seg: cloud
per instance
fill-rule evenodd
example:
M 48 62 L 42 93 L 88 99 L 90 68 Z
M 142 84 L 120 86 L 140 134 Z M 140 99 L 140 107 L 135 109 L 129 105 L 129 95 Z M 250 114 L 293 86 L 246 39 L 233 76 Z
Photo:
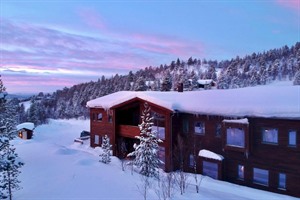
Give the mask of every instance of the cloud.
M 103 75 L 110 76 L 117 73 L 124 74 L 131 70 L 136 70 L 150 66 L 158 66 L 162 64 L 168 63 L 177 58 L 187 58 L 191 56 L 200 55 L 203 53 L 202 44 L 196 42 L 178 38 L 160 35 L 135 33 L 116 33 L 108 28 L 95 17 L 96 13 L 83 12 L 83 16 L 87 19 L 94 19 L 89 21 L 93 25 L 99 29 L 107 30 L 97 37 L 88 36 L 85 34 L 76 34 L 52 28 L 26 23 L 19 23 L 4 19 L 0 19 L 0 74 L 11 76 L 15 73 L 18 78 L 25 75 L 31 74 L 35 77 L 38 75 L 48 79 L 49 74 L 53 77 L 62 78 L 63 75 L 70 80 L 60 81 L 61 85 L 67 83 L 79 83 L 85 80 L 95 80 Z M 9 84 L 16 84 L 12 80 Z M 29 81 L 32 79 L 25 79 Z
M 300 0 L 277 0 L 276 3 L 284 7 L 291 9 L 291 10 L 300 11 Z
M 89 8 L 85 7 L 86 8 L 80 8 L 77 13 L 79 14 L 81 20 L 86 23 L 90 26 L 98 29 L 103 31 L 107 30 L 107 26 L 103 19 L 93 8 Z

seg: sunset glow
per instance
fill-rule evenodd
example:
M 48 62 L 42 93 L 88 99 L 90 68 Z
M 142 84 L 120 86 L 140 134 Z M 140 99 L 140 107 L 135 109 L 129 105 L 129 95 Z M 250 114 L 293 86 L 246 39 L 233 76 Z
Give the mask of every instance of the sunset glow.
M 95 81 L 103 75 L 109 77 L 115 74 L 127 74 L 130 70 L 135 71 L 151 66 L 158 66 L 162 64 L 169 64 L 174 60 L 178 59 L 186 60 L 190 57 L 201 59 L 224 60 L 281 47 L 285 45 L 291 46 L 300 40 L 300 0 L 248 1 L 189 1 L 185 2 L 155 1 L 128 1 L 124 2 L 118 1 L 65 1 L 61 2 L 53 1 L 31 1 L 3 0 L 0 4 L 0 74 L 9 93 L 27 93 L 50 92 L 84 82 Z

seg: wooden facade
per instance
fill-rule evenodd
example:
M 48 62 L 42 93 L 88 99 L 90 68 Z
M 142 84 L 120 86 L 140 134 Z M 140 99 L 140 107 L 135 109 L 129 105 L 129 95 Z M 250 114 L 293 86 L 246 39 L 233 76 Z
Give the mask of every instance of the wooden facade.
M 23 139 L 31 139 L 33 135 L 33 130 L 25 129 L 27 128 L 23 128 L 19 130 L 18 131 L 18 137 L 22 138 Z
M 202 115 L 197 115 L 173 111 L 149 102 L 155 122 L 155 126 L 165 134 L 160 138 L 164 141 L 160 145 L 160 155 L 166 164 L 162 167 L 168 172 L 182 168 L 188 172 L 194 172 L 194 167 L 191 159 L 196 159 L 197 167 L 196 166 L 197 173 L 206 174 L 214 178 L 238 184 L 279 193 L 300 197 L 300 119 L 284 119 L 247 117 L 247 123 L 239 123 L 224 116 Z M 123 157 L 134 149 L 131 146 L 138 141 L 134 138 L 139 134 L 138 124 L 141 123 L 140 117 L 145 101 L 138 98 L 134 98 L 114 106 L 107 110 L 100 108 L 90 108 L 91 126 L 91 147 L 101 146 L 101 139 L 104 135 L 108 135 L 115 156 Z M 205 149 L 220 155 L 225 158 L 222 160 L 215 160 L 208 157 L 202 157 L 198 156 L 198 151 Z

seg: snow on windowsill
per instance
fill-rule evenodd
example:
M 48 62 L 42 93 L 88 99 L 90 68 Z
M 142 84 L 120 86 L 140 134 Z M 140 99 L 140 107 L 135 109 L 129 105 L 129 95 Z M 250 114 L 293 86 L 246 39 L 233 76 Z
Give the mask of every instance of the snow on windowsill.
M 234 123 L 245 124 L 249 124 L 249 122 L 247 118 L 242 118 L 244 119 L 234 119 L 232 120 L 224 119 L 223 122 L 228 123 Z
M 198 155 L 202 157 L 208 158 L 221 161 L 225 158 L 223 156 L 215 153 L 211 151 L 205 149 L 201 149 L 203 150 L 200 150 Z

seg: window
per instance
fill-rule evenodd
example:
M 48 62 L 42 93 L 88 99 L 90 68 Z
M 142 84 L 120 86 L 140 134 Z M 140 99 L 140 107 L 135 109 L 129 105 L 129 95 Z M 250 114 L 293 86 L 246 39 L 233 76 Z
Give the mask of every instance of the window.
M 100 121 L 102 121 L 103 115 L 102 117 L 102 113 L 99 113 L 97 116 L 97 120 Z
M 271 129 L 263 129 L 262 132 L 262 139 L 263 143 L 278 144 L 278 129 L 274 129 L 275 128 Z
M 189 156 L 189 165 L 190 167 L 194 167 L 195 165 L 194 161 L 195 162 L 194 156 L 195 155 L 191 154 Z
M 158 138 L 162 140 L 166 139 L 165 138 L 165 127 L 153 126 L 152 127 L 152 132 L 156 132 L 157 139 Z
M 244 166 L 242 165 L 238 165 L 238 179 L 244 180 Z
M 269 171 L 267 170 L 256 168 L 254 168 L 253 171 L 253 182 L 257 184 L 268 186 L 269 182 Z
M 159 148 L 158 157 L 161 162 L 160 165 L 164 170 L 165 166 L 165 147 L 161 146 L 159 146 Z
M 205 123 L 203 122 L 196 122 L 195 125 L 194 130 L 195 134 L 204 135 L 205 133 Z
M 282 173 L 279 173 L 278 188 L 281 189 L 286 189 L 286 174 Z
M 289 133 L 289 146 L 294 146 L 295 148 L 296 144 L 296 131 L 294 130 L 290 130 Z
M 100 136 L 99 135 L 95 135 L 94 140 L 94 144 L 100 145 L 98 144 L 100 144 Z
M 228 146 L 232 146 L 242 148 L 246 147 L 245 146 L 245 133 L 243 129 L 241 128 L 233 128 L 229 127 L 231 128 L 227 128 L 226 137 L 226 141 Z
M 215 179 L 218 179 L 218 164 L 216 163 L 205 161 L 203 161 L 203 175 L 205 175 Z
M 217 125 L 216 123 L 215 136 L 217 137 L 221 137 L 222 127 L 220 123 L 218 123 Z
M 112 115 L 108 115 L 108 122 L 111 123 L 112 123 Z
M 157 138 L 164 140 L 165 138 L 165 116 L 159 113 L 153 111 L 152 110 L 151 115 L 153 118 L 153 122 L 152 131 L 156 131 L 156 134 Z
M 183 123 L 182 129 L 183 133 L 188 133 L 189 131 L 189 123 L 188 119 L 183 119 L 182 123 Z

